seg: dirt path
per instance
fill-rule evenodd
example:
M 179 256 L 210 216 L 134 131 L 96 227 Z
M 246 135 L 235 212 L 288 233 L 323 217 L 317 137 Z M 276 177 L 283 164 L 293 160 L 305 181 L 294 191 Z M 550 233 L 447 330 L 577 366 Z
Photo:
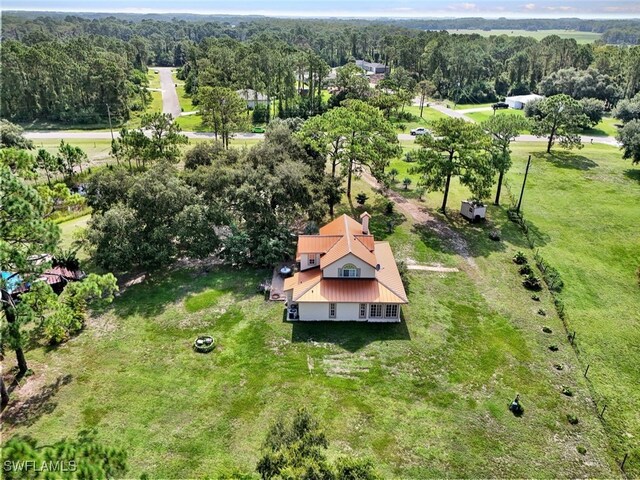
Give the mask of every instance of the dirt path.
M 163 107 L 162 113 L 170 113 L 175 119 L 181 115 L 181 109 L 174 81 L 172 77 L 171 68 L 169 67 L 157 67 L 154 69 L 159 72 L 162 95 Z
M 466 240 L 449 226 L 434 216 L 424 208 L 408 200 L 392 190 L 387 191 L 388 198 L 396 204 L 398 208 L 411 217 L 418 224 L 425 225 L 446 241 L 455 253 L 461 256 L 470 267 L 477 270 L 477 265 L 470 253 Z M 370 174 L 363 172 L 362 177 L 365 181 L 374 188 L 379 188 L 379 184 Z
M 442 273 L 455 273 L 461 271 L 457 268 L 453 267 L 446 267 L 435 265 L 426 265 L 410 264 L 406 266 L 408 270 L 426 271 Z

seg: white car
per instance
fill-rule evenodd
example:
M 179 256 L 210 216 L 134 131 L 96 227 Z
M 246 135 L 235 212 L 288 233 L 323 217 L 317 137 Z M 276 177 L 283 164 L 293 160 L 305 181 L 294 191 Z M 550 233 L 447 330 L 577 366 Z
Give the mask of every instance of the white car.
M 410 132 L 410 134 L 415 136 L 422 135 L 423 135 L 429 132 L 428 131 L 427 129 L 423 127 L 418 127 L 420 128 L 412 129 Z

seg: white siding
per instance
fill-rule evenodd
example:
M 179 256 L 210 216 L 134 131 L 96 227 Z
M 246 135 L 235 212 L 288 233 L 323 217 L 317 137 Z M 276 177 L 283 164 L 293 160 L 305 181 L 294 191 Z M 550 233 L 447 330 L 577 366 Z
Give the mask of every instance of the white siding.
M 361 260 L 353 254 L 349 254 L 327 266 L 323 270 L 323 277 L 328 278 L 334 278 L 339 277 L 339 271 L 344 265 L 351 264 L 355 265 L 360 271 L 360 278 L 375 278 L 375 268 Z M 302 268 L 302 261 L 301 263 L 301 270 Z
M 319 266 L 320 258 L 320 254 L 301 254 L 300 266 L 300 270 L 305 270 L 311 268 L 313 268 Z M 309 259 L 310 257 L 315 258 L 315 264 L 311 264 L 309 263 Z
M 300 321 L 344 321 L 377 322 L 396 323 L 400 321 L 399 317 L 397 318 L 368 318 L 369 312 L 369 306 L 367 303 L 367 318 L 360 318 L 360 303 L 336 303 L 336 314 L 335 318 L 329 318 L 329 303 L 310 303 L 304 302 L 298 304 Z M 400 312 L 400 306 L 398 306 L 398 312 Z

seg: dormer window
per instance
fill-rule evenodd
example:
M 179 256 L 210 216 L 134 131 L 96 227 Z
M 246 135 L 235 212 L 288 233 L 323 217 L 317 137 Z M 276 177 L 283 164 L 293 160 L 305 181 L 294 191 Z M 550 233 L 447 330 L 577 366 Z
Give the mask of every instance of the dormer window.
M 316 255 L 314 254 L 309 254 L 308 259 L 308 264 L 311 265 L 315 265 L 316 261 Z
M 351 264 L 347 264 L 342 267 L 342 268 L 340 272 L 340 276 L 342 277 L 351 278 L 359 277 L 359 270 L 355 265 Z

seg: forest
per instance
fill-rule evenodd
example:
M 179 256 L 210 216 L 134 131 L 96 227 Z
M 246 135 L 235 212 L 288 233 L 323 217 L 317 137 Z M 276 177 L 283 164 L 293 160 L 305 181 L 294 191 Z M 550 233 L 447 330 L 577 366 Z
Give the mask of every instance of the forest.
M 148 19 L 137 22 L 112 17 L 88 19 L 78 16 L 26 18 L 8 15 L 3 21 L 2 78 L 1 116 L 13 121 L 24 122 L 39 120 L 89 124 L 106 121 L 109 114 L 118 122 L 127 121 L 132 111 L 143 110 L 149 99 L 144 73 L 149 65 L 181 67 L 180 78 L 186 81 L 185 90 L 198 102 L 197 93 L 200 86 L 253 89 L 277 100 L 279 117 L 305 117 L 322 112 L 327 104 L 320 89 L 350 78 L 330 78 L 330 69 L 360 59 L 384 63 L 401 76 L 404 91 L 417 95 L 415 88 L 423 80 L 431 83 L 433 97 L 468 103 L 492 102 L 505 96 L 537 92 L 548 86 L 550 77 L 565 69 L 572 69 L 570 76 L 583 78 L 603 91 L 586 95 L 604 100 L 611 109 L 619 99 L 633 97 L 640 88 L 640 47 L 607 45 L 602 42 L 580 45 L 574 40 L 551 35 L 539 41 L 529 37 L 463 35 L 412 28 L 397 21 L 384 23 L 310 20 L 269 20 L 250 17 L 236 24 L 227 22 L 190 22 L 174 19 L 167 21 Z M 617 31 L 635 27 L 621 21 Z M 327 106 L 336 105 L 342 99 L 332 99 Z

